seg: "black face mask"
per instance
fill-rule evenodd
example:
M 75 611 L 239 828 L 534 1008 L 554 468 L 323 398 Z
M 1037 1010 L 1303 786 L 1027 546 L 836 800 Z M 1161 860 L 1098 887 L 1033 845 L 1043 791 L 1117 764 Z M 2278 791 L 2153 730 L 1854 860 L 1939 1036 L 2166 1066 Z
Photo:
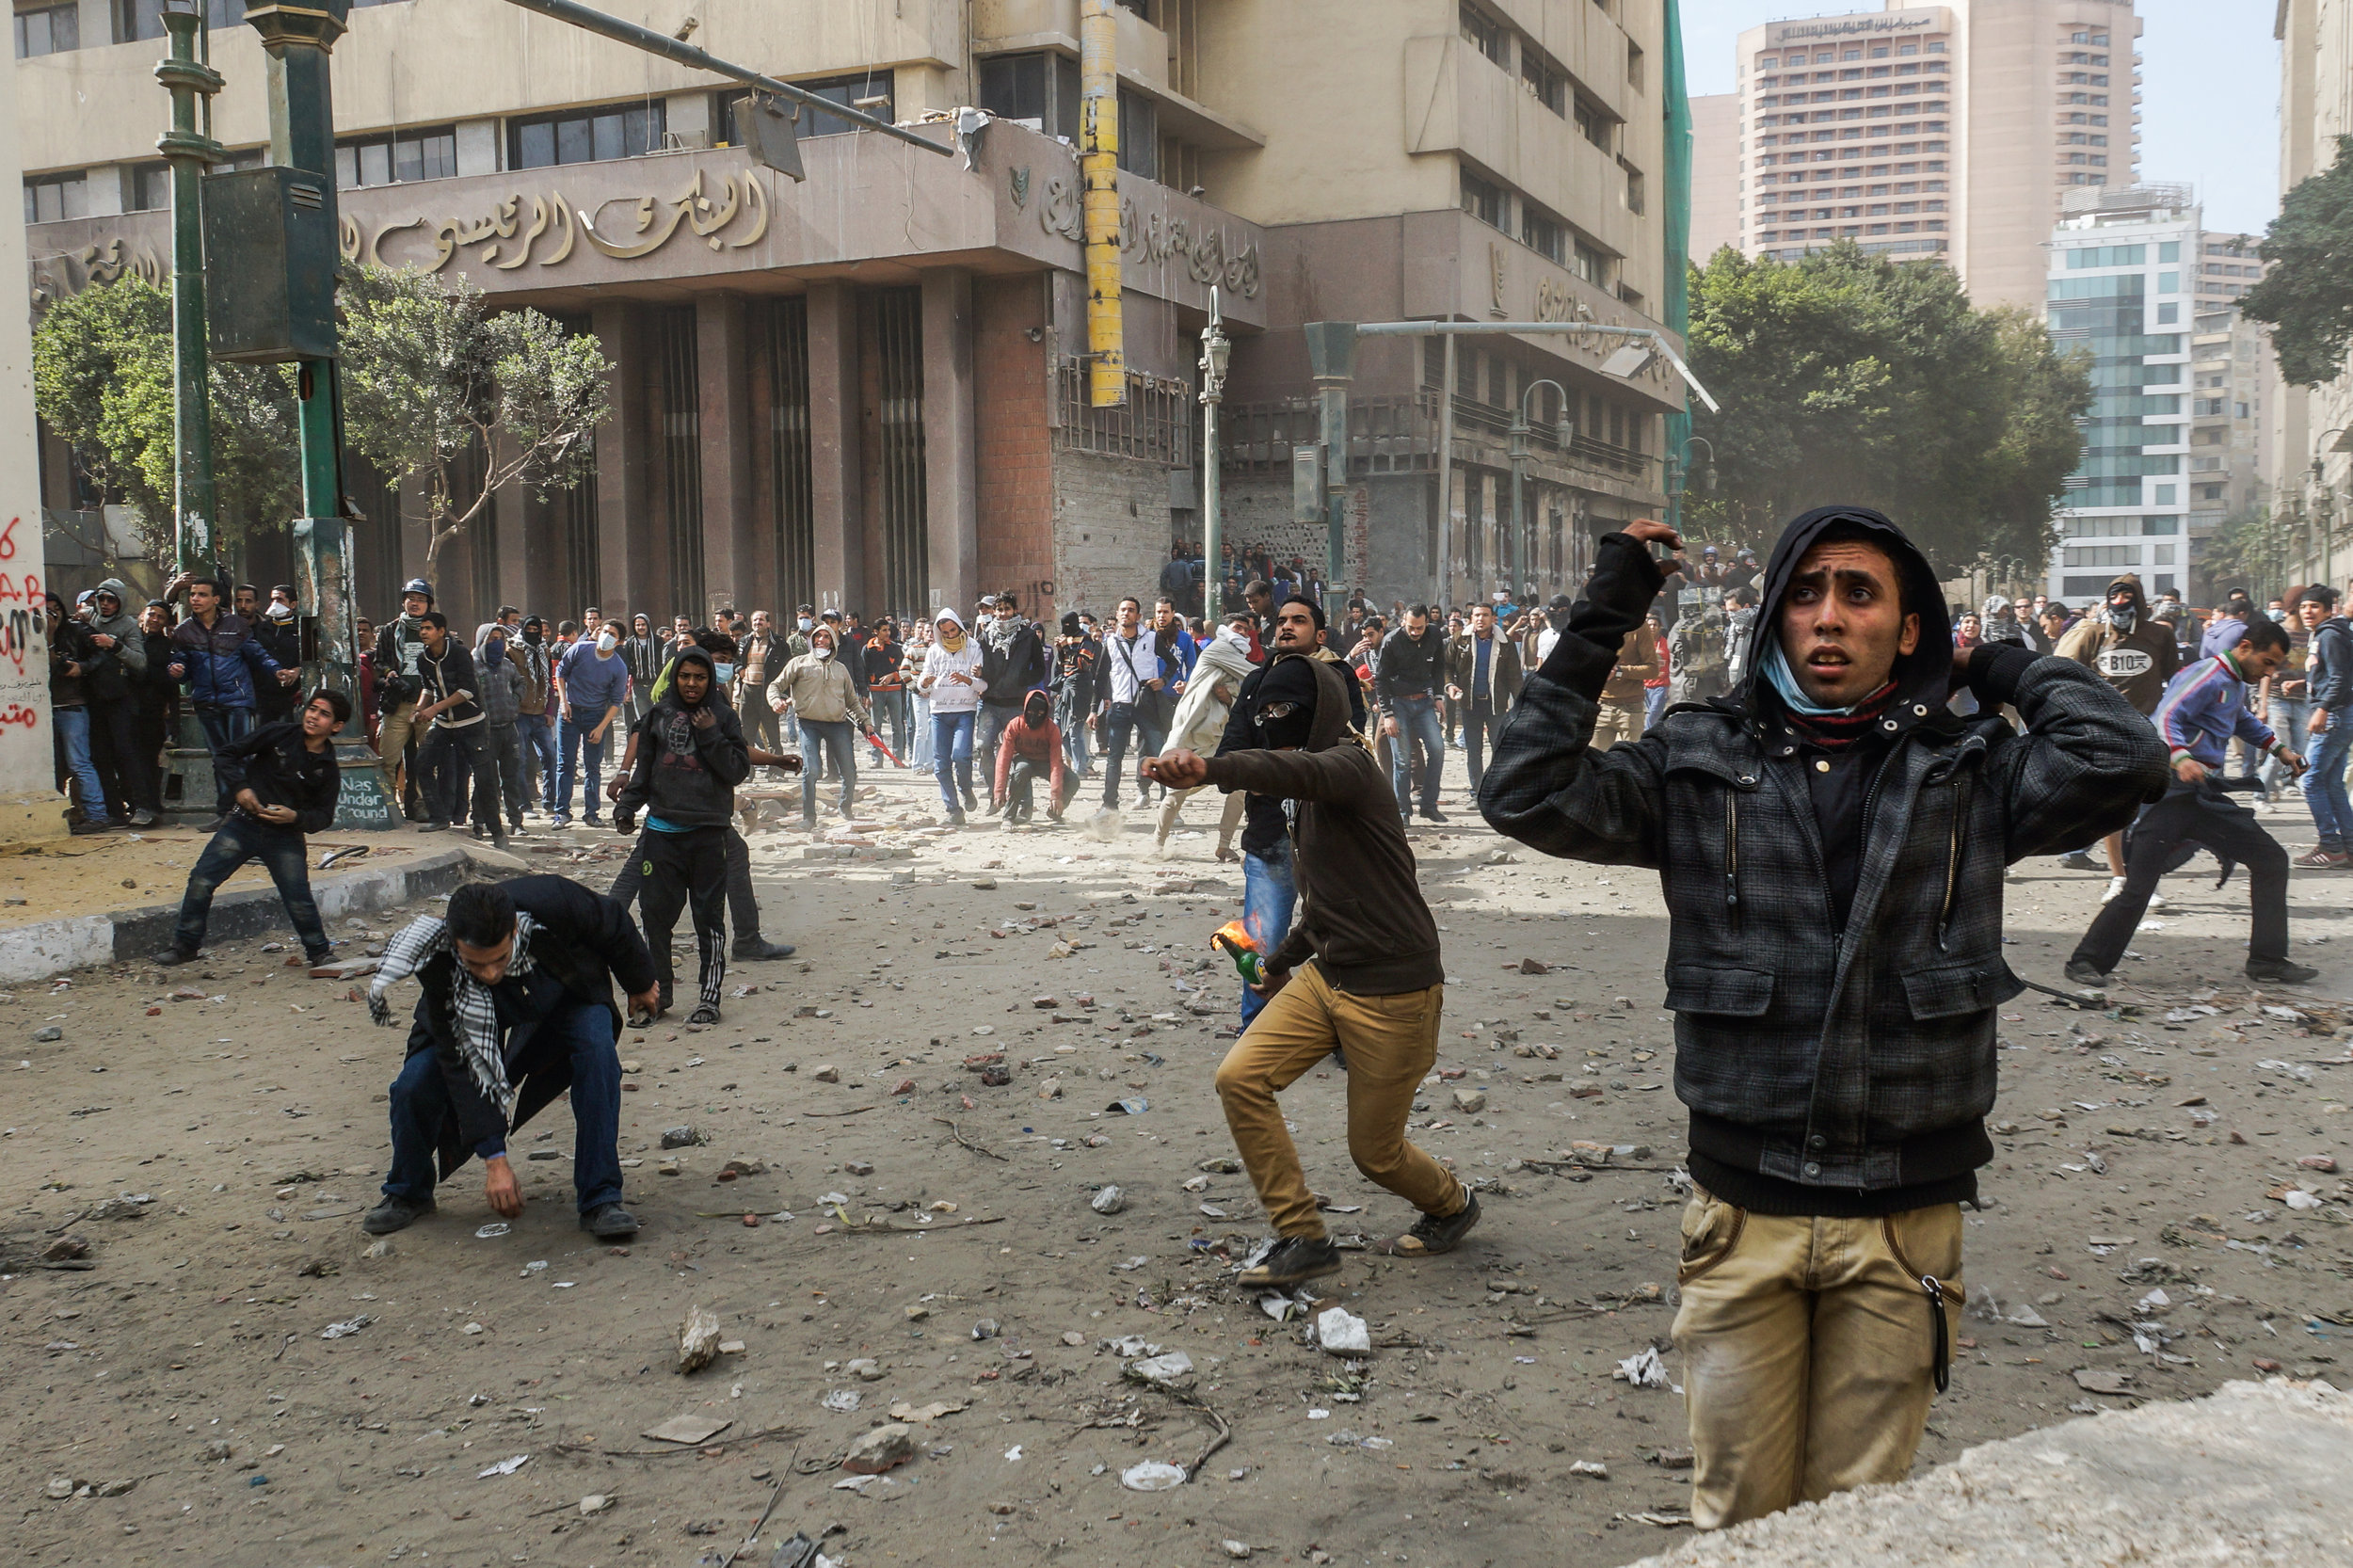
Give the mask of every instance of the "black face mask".
M 2137 624 L 2137 609 L 2129 602 L 2121 605 L 2111 604 L 2108 608 L 2110 624 L 2120 632 L 2129 633 Z
M 542 632 L 539 627 L 526 627 L 521 633 L 522 639 L 526 645 L 536 646 L 542 641 Z

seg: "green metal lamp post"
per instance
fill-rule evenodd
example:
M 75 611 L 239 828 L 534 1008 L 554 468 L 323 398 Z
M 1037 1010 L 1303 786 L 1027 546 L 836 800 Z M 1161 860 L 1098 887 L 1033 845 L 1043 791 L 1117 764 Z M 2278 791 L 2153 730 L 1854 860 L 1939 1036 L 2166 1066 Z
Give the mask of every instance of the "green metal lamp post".
M 216 499 L 212 457 L 204 291 L 201 182 L 206 168 L 225 156 L 225 149 L 209 136 L 210 100 L 224 86 L 224 78 L 198 55 L 202 17 L 191 7 L 166 10 L 161 17 L 169 37 L 169 56 L 155 67 L 155 76 L 171 93 L 172 127 L 158 138 L 157 147 L 170 165 L 173 250 L 172 293 L 175 384 L 175 565 L 180 571 L 217 572 L 214 529 Z
M 304 673 L 309 683 L 340 689 L 352 697 L 354 716 L 337 741 L 344 783 L 337 822 L 347 827 L 392 828 L 400 821 L 383 767 L 366 746 L 359 712 L 353 600 L 332 298 L 338 229 L 330 73 L 331 50 L 345 31 L 351 0 L 309 0 L 297 6 L 265 0 L 248 8 L 244 19 L 260 34 L 267 58 L 271 168 L 220 178 L 224 200 L 258 220 L 248 230 L 271 248 L 267 295 L 245 303 L 267 308 L 225 328 L 253 335 L 247 358 L 296 364 L 302 516 L 292 521 L 302 604 Z

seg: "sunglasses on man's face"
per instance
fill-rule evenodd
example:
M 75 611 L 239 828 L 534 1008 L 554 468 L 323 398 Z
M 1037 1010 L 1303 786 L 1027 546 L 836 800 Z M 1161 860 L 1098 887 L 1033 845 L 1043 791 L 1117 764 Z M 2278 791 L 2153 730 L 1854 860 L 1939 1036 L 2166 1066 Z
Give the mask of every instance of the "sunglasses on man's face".
M 1261 728 L 1286 719 L 1300 711 L 1301 705 L 1294 701 L 1279 701 L 1260 705 L 1254 713 L 1253 722 Z

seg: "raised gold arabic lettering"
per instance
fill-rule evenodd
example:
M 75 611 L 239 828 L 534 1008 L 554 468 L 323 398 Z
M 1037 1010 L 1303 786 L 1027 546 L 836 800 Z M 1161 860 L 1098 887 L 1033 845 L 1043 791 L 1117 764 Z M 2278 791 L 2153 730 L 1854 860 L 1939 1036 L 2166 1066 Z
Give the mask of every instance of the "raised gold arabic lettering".
M 598 230 L 594 213 L 574 208 L 559 189 L 540 194 L 515 193 L 496 201 L 487 215 L 474 218 L 412 216 L 378 224 L 372 232 L 347 217 L 339 237 L 344 259 L 386 265 L 380 250 L 387 238 L 409 230 L 423 230 L 432 242 L 433 255 L 422 264 L 424 271 L 438 272 L 475 246 L 483 247 L 473 260 L 499 270 L 514 271 L 535 261 L 541 266 L 558 266 L 571 256 L 583 232 L 600 252 L 618 260 L 635 260 L 660 249 L 685 225 L 714 250 L 757 246 L 767 234 L 772 215 L 764 184 L 755 172 L 719 178 L 714 191 L 699 169 L 678 195 L 665 199 L 649 196 L 614 198 L 597 206 L 596 213 L 625 203 L 635 209 L 625 237 L 609 238 Z

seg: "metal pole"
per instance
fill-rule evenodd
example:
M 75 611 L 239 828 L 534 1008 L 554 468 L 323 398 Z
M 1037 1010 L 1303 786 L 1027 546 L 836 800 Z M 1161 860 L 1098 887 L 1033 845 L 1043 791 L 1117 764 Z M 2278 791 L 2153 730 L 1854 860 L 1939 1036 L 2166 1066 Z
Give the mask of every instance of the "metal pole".
M 955 148 L 905 130 L 890 122 L 840 104 L 819 94 L 715 57 L 680 40 L 567 0 L 508 0 L 511 4 L 657 55 L 685 66 L 721 75 L 783 98 L 822 109 L 827 114 L 946 157 L 954 155 Z
M 203 19 L 194 10 L 167 10 L 161 18 L 169 36 L 169 55 L 153 72 L 172 99 L 172 124 L 156 144 L 171 166 L 173 254 L 172 298 L 174 350 L 175 530 L 174 550 L 176 569 L 219 576 L 215 537 L 216 499 L 211 440 L 203 266 L 201 181 L 205 168 L 225 156 L 225 150 L 199 127 L 199 98 L 208 120 L 210 98 L 224 86 L 224 78 L 198 57 L 197 44 Z
M 342 826 L 391 829 L 401 823 L 387 772 L 365 743 L 357 680 L 355 608 L 343 472 L 342 434 L 335 357 L 298 360 L 297 376 L 302 515 L 292 521 L 302 614 L 304 672 L 308 687 L 339 689 L 352 699 L 352 717 L 336 739 L 342 783 L 337 820 Z M 339 231 L 330 71 L 332 47 L 344 32 L 350 0 L 312 0 L 300 6 L 260 0 L 246 10 L 246 20 L 260 34 L 268 60 L 268 106 L 272 162 L 319 176 L 328 232 Z
M 1507 534 L 1509 546 L 1506 588 L 1515 602 L 1524 574 L 1522 529 L 1525 471 L 1530 430 L 1527 420 L 1524 396 L 1509 432 L 1509 452 L 1511 462 L 1511 512 Z
M 1612 326 L 1581 322 L 1465 322 L 1420 320 L 1355 325 L 1359 336 L 1416 337 L 1470 335 L 1601 335 L 1648 341 L 1653 348 L 1674 366 L 1692 392 L 1714 412 L 1721 412 L 1721 406 L 1698 381 L 1684 360 L 1657 328 Z
M 1324 597 L 1327 616 L 1335 603 L 1344 600 L 1345 530 L 1350 451 L 1348 389 L 1346 380 L 1325 380 L 1319 388 L 1321 431 L 1328 460 L 1327 495 L 1327 564 Z
M 1441 613 L 1451 597 L 1453 552 L 1451 505 L 1452 498 L 1451 472 L 1457 352 L 1455 336 L 1449 334 L 1443 337 L 1443 364 L 1436 459 L 1438 485 L 1437 560 L 1432 564 L 1436 607 Z
M 1211 285 L 1209 320 L 1202 334 L 1203 347 L 1200 368 L 1204 376 L 1200 398 L 1204 408 L 1204 435 L 1202 459 L 1202 498 L 1204 527 L 1204 616 L 1214 632 L 1220 614 L 1223 569 L 1221 411 L 1226 361 L 1230 347 L 1222 330 L 1222 301 L 1219 287 Z

